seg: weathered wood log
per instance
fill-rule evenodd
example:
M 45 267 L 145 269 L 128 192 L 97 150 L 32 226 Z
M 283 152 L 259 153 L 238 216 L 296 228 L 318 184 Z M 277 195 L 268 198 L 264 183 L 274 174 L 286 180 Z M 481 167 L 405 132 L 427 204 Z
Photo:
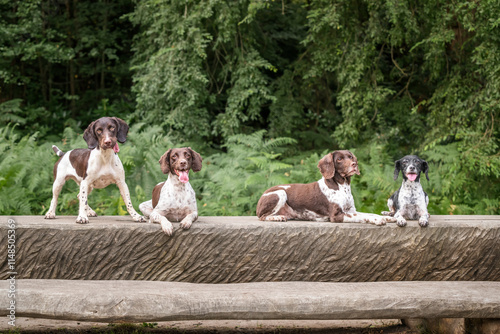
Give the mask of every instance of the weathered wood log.
M 16 317 L 34 317 L 86 321 L 111 322 L 128 322 L 227 319 L 256 319 L 260 320 L 283 319 L 314 319 L 318 320 L 339 319 L 391 319 L 399 317 L 436 318 L 500 318 L 500 282 L 372 282 L 364 283 L 272 282 L 229 284 L 199 284 L 175 282 L 135 281 L 16 280 Z M 8 305 L 8 281 L 0 281 L 0 305 Z M 0 310 L 0 316 L 5 316 L 9 310 L 3 306 Z
M 407 227 L 401 228 L 393 224 L 381 227 L 364 224 L 348 224 L 305 222 L 259 222 L 256 217 L 202 217 L 188 230 L 183 230 L 174 222 L 174 237 L 165 236 L 158 224 L 135 223 L 128 217 L 94 217 L 87 226 L 74 223 L 75 217 L 62 216 L 54 220 L 46 220 L 41 216 L 13 216 L 16 223 L 16 269 L 18 279 L 146 280 L 203 283 L 231 283 L 292 281 L 337 282 L 410 281 L 418 280 L 435 281 L 500 281 L 500 216 L 432 216 L 428 228 L 422 228 L 414 221 L 410 221 Z M 2 216 L 0 227 L 0 254 L 7 254 L 7 216 Z M 6 279 L 9 273 L 5 270 L 0 273 L 0 279 Z M 2 257 L 2 267 L 7 268 L 7 258 Z

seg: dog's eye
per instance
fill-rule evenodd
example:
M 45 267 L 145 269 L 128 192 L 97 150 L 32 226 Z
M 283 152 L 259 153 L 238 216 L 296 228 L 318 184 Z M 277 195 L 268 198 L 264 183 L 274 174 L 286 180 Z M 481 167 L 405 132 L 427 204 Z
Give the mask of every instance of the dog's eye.
M 109 129 L 110 131 L 114 131 L 116 129 L 112 126 L 110 126 Z
M 188 153 L 186 153 L 185 156 L 186 158 L 190 158 L 192 156 Z
M 97 129 L 96 132 L 97 134 L 101 134 L 102 132 L 102 130 L 101 129 Z
M 403 160 L 404 165 L 405 164 L 408 163 L 408 160 Z
M 339 158 L 341 157 L 337 158 L 337 162 L 338 160 L 339 162 L 343 160 L 343 158 Z

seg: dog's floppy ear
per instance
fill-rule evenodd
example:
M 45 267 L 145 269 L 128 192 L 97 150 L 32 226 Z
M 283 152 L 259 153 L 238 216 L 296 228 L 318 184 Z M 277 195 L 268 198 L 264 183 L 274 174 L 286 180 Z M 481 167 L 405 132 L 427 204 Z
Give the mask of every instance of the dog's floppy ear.
M 162 155 L 159 161 L 161 169 L 163 173 L 164 174 L 168 174 L 170 171 L 170 154 L 172 150 L 173 149 L 170 149 Z
M 117 122 L 118 126 L 117 131 L 117 141 L 121 143 L 123 143 L 127 140 L 126 139 L 129 129 L 129 127 L 127 123 L 121 119 L 116 117 L 113 117 L 113 119 Z
M 394 180 L 398 180 L 397 179 L 399 175 L 399 173 L 401 169 L 401 160 L 396 160 L 398 161 L 395 161 Z
M 335 174 L 335 169 L 333 157 L 334 153 L 330 153 L 326 155 L 319 161 L 318 166 L 319 169 L 324 178 L 327 179 L 333 178 Z
M 98 146 L 98 141 L 97 137 L 95 133 L 94 127 L 95 121 L 93 121 L 93 122 L 89 124 L 87 128 L 84 132 L 83 138 L 87 143 L 89 149 L 93 149 Z
M 202 158 L 200 154 L 188 147 L 189 151 L 191 152 L 192 160 L 192 165 L 191 167 L 194 172 L 197 172 L 201 170 L 202 168 Z
M 422 160 L 423 171 L 425 174 L 427 180 L 429 181 L 428 171 L 429 169 L 428 163 L 426 161 Z

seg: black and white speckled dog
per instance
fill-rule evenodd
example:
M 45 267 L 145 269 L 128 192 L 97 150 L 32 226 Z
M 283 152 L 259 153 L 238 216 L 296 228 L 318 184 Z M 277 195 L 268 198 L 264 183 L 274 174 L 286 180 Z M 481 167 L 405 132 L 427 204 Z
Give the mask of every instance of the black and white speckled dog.
M 429 200 L 420 183 L 420 173 L 423 172 L 428 180 L 428 163 L 415 155 L 408 155 L 395 162 L 394 180 L 397 180 L 400 171 L 402 172 L 403 182 L 400 188 L 389 198 L 387 203 L 390 211 L 385 211 L 381 213 L 384 215 L 396 217 L 398 226 L 403 227 L 407 224 L 406 219 L 413 220 L 419 220 L 420 227 L 426 227 L 430 216 L 427 210 Z

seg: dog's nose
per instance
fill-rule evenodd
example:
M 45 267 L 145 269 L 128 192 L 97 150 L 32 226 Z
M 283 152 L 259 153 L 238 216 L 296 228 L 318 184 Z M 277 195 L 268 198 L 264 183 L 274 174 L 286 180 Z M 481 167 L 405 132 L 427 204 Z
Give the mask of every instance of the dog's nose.
M 415 169 L 415 167 L 413 166 L 409 166 L 409 168 L 408 169 L 412 171 L 416 170 Z
M 357 167 L 358 163 L 357 165 L 357 162 L 352 162 L 352 167 Z
M 105 145 L 110 146 L 111 144 L 111 140 L 110 139 L 106 139 L 104 142 Z
M 181 166 L 184 167 L 187 165 L 187 161 L 185 160 L 181 160 L 180 163 Z

